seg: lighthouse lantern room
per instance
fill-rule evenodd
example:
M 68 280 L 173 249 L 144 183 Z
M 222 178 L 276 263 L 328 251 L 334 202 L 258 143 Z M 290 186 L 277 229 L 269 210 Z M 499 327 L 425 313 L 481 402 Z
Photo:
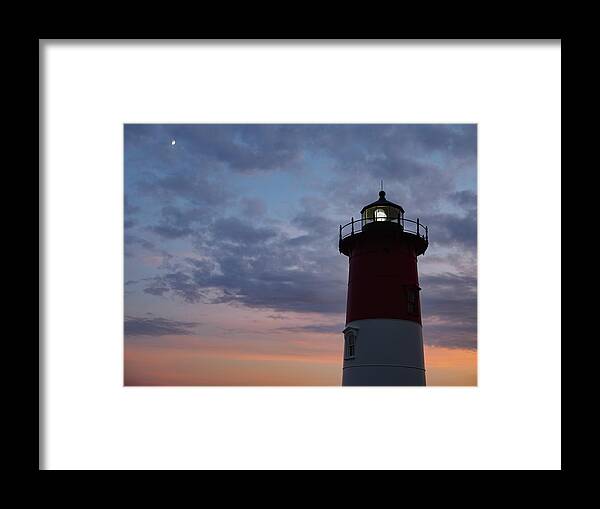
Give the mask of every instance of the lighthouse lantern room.
M 387 200 L 385 191 L 381 190 L 377 201 L 363 207 L 360 218 L 340 227 L 339 236 L 339 251 L 349 257 L 349 271 L 346 316 L 346 326 L 344 330 L 344 356 L 342 386 L 425 386 L 425 372 L 419 286 L 417 263 L 418 256 L 424 254 L 428 246 L 428 228 L 417 220 L 405 219 L 403 207 Z

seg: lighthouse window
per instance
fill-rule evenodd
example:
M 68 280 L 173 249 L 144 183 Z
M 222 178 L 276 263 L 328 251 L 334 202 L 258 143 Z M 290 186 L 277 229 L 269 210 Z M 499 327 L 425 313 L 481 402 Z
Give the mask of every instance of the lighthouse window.
M 376 221 L 384 221 L 387 219 L 387 215 L 384 209 L 382 208 L 377 208 L 375 212 Z
M 344 359 L 352 359 L 355 357 L 356 341 L 356 335 L 354 331 L 350 331 L 345 334 L 345 346 Z
M 418 312 L 418 295 L 416 290 L 414 289 L 408 289 L 408 294 L 407 298 L 408 306 L 408 312 L 412 314 L 417 314 Z

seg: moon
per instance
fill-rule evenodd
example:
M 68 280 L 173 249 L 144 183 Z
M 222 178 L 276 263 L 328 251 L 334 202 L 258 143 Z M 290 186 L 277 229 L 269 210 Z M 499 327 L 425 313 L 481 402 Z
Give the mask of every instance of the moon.
M 175 146 L 176 142 L 175 138 L 174 140 L 173 138 L 171 141 L 171 146 Z

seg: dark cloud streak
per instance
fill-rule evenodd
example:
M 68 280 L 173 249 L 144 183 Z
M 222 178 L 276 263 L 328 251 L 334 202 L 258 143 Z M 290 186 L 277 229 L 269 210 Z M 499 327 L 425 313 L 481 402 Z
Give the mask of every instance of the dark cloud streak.
M 126 316 L 124 324 L 124 332 L 125 336 L 156 336 L 179 335 L 190 335 L 192 328 L 198 324 L 194 322 L 177 321 L 159 317 L 145 318 Z

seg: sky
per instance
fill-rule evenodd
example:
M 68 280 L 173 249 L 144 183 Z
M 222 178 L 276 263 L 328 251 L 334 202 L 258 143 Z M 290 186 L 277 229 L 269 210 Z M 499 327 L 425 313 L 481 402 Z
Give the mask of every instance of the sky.
M 360 216 L 361 207 L 376 200 L 383 179 L 387 199 L 403 206 L 406 218 L 418 218 L 429 227 L 429 248 L 418 262 L 425 351 L 427 385 L 477 385 L 477 127 L 473 124 L 258 124 L 128 124 L 124 125 L 125 231 L 124 385 L 208 385 L 229 386 L 302 385 L 341 385 L 348 259 L 338 251 L 339 225 Z

